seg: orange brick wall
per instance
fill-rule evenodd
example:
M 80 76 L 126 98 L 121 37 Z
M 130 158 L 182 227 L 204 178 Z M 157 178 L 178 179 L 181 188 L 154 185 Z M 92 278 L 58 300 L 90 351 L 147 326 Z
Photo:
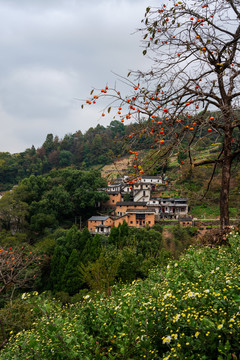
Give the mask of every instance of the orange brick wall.
M 114 226 L 116 227 L 120 224 L 122 224 L 125 220 L 128 224 L 128 215 L 124 215 L 126 216 L 122 216 L 122 217 L 115 220 L 114 221 Z
M 153 214 L 145 214 L 145 219 L 142 220 L 136 219 L 136 214 L 129 214 L 128 221 L 128 225 L 131 227 L 135 227 L 140 228 L 138 227 L 143 227 L 148 224 L 151 228 L 155 223 L 155 215 Z
M 121 194 L 119 193 L 117 194 L 108 194 L 110 199 L 108 201 L 104 202 L 104 205 L 107 206 L 115 206 L 117 202 L 120 202 L 121 200 Z
M 121 208 L 120 205 L 116 206 L 115 212 L 116 216 L 119 216 L 118 212 L 121 212 L 123 216 L 126 213 L 127 209 L 146 209 L 146 206 L 142 205 L 137 205 L 139 206 L 134 205 L 128 206 L 121 205 Z
M 153 214 L 145 214 L 145 219 L 143 220 L 136 219 L 136 214 L 130 214 L 123 216 L 115 220 L 113 220 L 110 218 L 104 221 L 104 225 L 112 227 L 113 225 L 116 227 L 120 224 L 122 224 L 125 220 L 130 227 L 135 227 L 139 228 L 144 227 L 148 224 L 151 228 L 155 223 L 155 215 Z M 88 230 L 92 232 L 95 232 L 96 226 L 101 225 L 103 221 L 98 220 L 92 221 L 94 220 L 88 220 Z
M 91 231 L 95 231 L 96 227 L 97 226 L 102 224 L 102 222 L 103 221 L 97 220 L 88 220 L 88 230 Z M 110 218 L 109 218 L 103 222 L 103 224 L 107 226 L 111 226 L 112 228 L 113 224 L 113 220 Z

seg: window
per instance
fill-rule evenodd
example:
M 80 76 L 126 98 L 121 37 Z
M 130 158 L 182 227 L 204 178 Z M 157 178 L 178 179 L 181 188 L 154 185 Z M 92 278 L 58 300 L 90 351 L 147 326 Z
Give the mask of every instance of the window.
M 138 221 L 135 222 L 138 224 Z
M 148 221 L 149 224 L 151 224 L 151 221 Z
M 130 224 L 133 224 L 133 221 L 130 221 Z
M 116 200 L 112 200 L 112 203 L 116 202 L 114 201 Z

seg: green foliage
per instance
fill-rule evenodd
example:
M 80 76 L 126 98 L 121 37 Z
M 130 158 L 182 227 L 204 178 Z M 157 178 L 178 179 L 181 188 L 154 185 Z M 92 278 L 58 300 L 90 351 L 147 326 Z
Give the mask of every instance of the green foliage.
M 0 332 L 0 345 L 4 340 L 4 338 L 9 339 L 11 335 L 16 335 L 19 331 L 26 330 L 30 329 L 32 327 L 33 323 L 36 319 L 36 314 L 34 315 L 32 311 L 33 307 L 30 303 L 24 302 L 18 299 L 11 304 L 7 303 L 4 308 L 0 309 L 0 322 L 4 330 L 4 334 Z
M 59 265 L 62 269 L 65 269 L 62 277 L 63 287 L 64 290 L 71 295 L 75 294 L 80 290 L 82 286 L 82 282 L 81 281 L 78 267 L 80 266 L 79 254 L 76 249 L 73 249 L 68 261 L 66 265 L 66 258 L 65 260 L 64 257 L 60 258 Z
M 55 168 L 56 169 L 72 166 L 76 168 L 88 168 L 93 165 L 109 163 L 114 157 L 123 152 L 124 145 L 122 140 L 125 134 L 126 128 L 120 121 L 112 121 L 110 125 L 106 128 L 99 125 L 95 128 L 90 128 L 84 135 L 79 131 L 74 134 L 65 135 L 64 139 L 60 140 L 52 134 L 47 134 L 46 139 L 41 147 L 37 150 L 33 147 L 19 154 L 0 153 L 0 191 L 9 190 L 21 180 L 32 175 L 42 175 L 50 171 Z
M 107 183 L 102 179 L 100 173 L 96 171 L 87 171 L 74 170 L 69 168 L 62 170 L 53 170 L 48 175 L 40 176 L 31 176 L 25 179 L 11 192 L 4 195 L 0 202 L 0 206 L 1 224 L 4 229 L 15 231 L 28 230 L 40 234 L 44 234 L 47 229 L 55 229 L 60 224 L 72 224 L 76 216 L 81 217 L 83 221 L 90 217 L 95 211 L 95 205 L 100 202 L 106 200 L 109 196 L 104 192 L 98 191 L 99 188 L 103 188 Z
M 211 205 L 206 202 L 204 202 L 200 205 L 196 205 L 191 208 L 191 211 L 194 217 L 200 218 L 214 218 L 219 217 L 220 211 L 219 212 L 219 207 L 216 205 Z
M 52 236 L 46 236 L 35 244 L 35 248 L 37 252 L 49 255 L 49 256 L 53 255 L 54 250 L 56 245 L 56 241 L 54 237 Z
M 12 234 L 12 232 L 4 229 L 0 232 L 0 242 L 1 246 L 6 247 L 14 247 L 20 244 L 25 245 L 28 241 L 28 237 L 26 233 L 18 233 Z
M 66 150 L 62 150 L 59 154 L 59 163 L 60 167 L 66 167 L 71 165 L 72 161 L 73 154 L 69 151 Z
M 0 201 L 0 223 L 2 228 L 8 230 L 10 230 L 14 232 L 20 232 L 25 228 L 26 222 L 26 218 L 28 214 L 28 204 L 25 202 L 16 200 L 13 193 L 11 192 L 7 192 L 9 193 L 4 194 Z
M 67 260 L 65 256 L 62 253 L 61 249 L 57 246 L 56 247 L 53 256 L 51 260 L 51 271 L 50 275 L 51 283 L 51 288 L 55 291 L 59 291 L 65 288 L 64 278 L 63 278 L 65 270 L 65 268 L 67 264 Z
M 113 255 L 106 252 L 103 252 L 95 263 L 90 263 L 85 267 L 82 263 L 80 267 L 79 265 L 79 270 L 81 273 L 83 281 L 86 282 L 89 287 L 94 290 L 99 292 L 104 293 L 109 296 L 111 292 L 111 285 L 113 285 L 117 272 L 119 264 L 119 260 L 118 256 L 111 256 Z
M 123 285 L 113 286 L 111 296 L 107 297 L 100 293 L 94 295 L 90 293 L 84 296 L 82 302 L 71 306 L 62 308 L 61 304 L 39 296 L 30 296 L 27 301 L 31 303 L 38 312 L 42 312 L 42 318 L 37 320 L 31 331 L 24 331 L 11 339 L 9 343 L 1 353 L 1 360 L 28 358 L 32 360 L 39 357 L 46 359 L 68 359 L 73 360 L 80 359 L 139 359 L 143 358 L 152 359 L 236 359 L 240 357 L 239 334 L 240 320 L 239 311 L 240 301 L 239 294 L 240 238 L 239 234 L 232 233 L 229 238 L 230 246 L 215 248 L 191 248 L 177 261 L 171 261 L 166 268 L 155 267 L 150 273 L 148 279 L 135 281 L 130 285 Z M 97 272 L 102 270 L 99 266 Z M 101 259 L 103 265 L 105 260 Z
M 153 230 L 158 231 L 162 234 L 163 228 L 163 226 L 161 224 L 157 223 L 155 223 L 152 228 Z
M 144 259 L 144 257 L 142 254 L 138 254 L 136 248 L 125 247 L 119 254 L 119 263 L 117 275 L 118 279 L 122 281 L 123 282 L 131 282 L 137 278 L 140 277 L 144 277 L 145 273 L 144 275 L 142 271 L 141 272 Z
M 35 232 L 42 233 L 44 233 L 45 229 L 48 228 L 56 228 L 58 224 L 58 223 L 54 214 L 51 214 L 43 213 L 40 212 L 36 214 L 31 216 L 31 218 L 30 229 Z

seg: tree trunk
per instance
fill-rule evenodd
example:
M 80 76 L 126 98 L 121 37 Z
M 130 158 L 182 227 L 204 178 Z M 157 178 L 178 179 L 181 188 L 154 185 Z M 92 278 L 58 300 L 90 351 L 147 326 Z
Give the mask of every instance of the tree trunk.
M 230 225 L 229 216 L 229 192 L 230 188 L 231 168 L 232 160 L 231 156 L 232 148 L 232 131 L 230 127 L 227 127 L 229 128 L 225 130 L 224 147 L 224 154 L 222 166 L 222 178 L 220 198 L 220 220 L 221 232 L 223 232 L 226 227 Z

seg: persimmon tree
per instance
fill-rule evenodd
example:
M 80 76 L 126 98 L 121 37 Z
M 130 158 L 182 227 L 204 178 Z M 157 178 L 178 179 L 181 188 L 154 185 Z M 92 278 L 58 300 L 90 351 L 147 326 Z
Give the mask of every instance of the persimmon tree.
M 37 269 L 41 264 L 41 258 L 40 256 L 28 251 L 22 247 L 8 248 L 0 248 L 0 295 L 2 299 L 4 295 L 9 299 L 11 306 L 16 289 L 22 289 L 20 290 L 31 288 L 35 279 L 37 275 Z M 0 349 L 4 346 L 7 341 L 7 336 L 4 327 L 4 321 L 0 316 Z
M 31 252 L 27 251 L 23 247 L 5 249 L 0 247 L 0 296 L 7 295 L 11 302 L 17 289 L 23 289 L 30 288 L 33 284 L 36 277 L 36 273 L 37 269 L 41 263 L 41 257 Z
M 189 0 L 180 2 L 169 1 L 157 8 L 147 7 L 140 31 L 143 35 L 142 42 L 144 56 L 148 56 L 152 62 L 151 68 L 147 71 L 136 70 L 129 73 L 123 81 L 128 85 L 130 90 L 127 96 L 122 95 L 116 87 L 106 87 L 100 90 L 93 89 L 87 104 L 94 104 L 100 97 L 108 97 L 109 103 L 102 115 L 115 109 L 121 123 L 129 119 L 141 119 L 145 116 L 150 124 L 150 131 L 145 127 L 142 131 L 153 137 L 158 146 L 159 159 L 163 159 L 181 150 L 181 144 L 187 141 L 187 148 L 191 167 L 209 164 L 213 165 L 212 179 L 217 166 L 221 167 L 220 217 L 221 231 L 229 225 L 229 194 L 232 162 L 240 153 L 240 149 L 238 140 L 240 124 L 239 110 L 240 83 L 240 54 L 239 50 L 240 28 L 240 0 Z M 221 149 L 215 158 L 196 161 L 192 156 L 192 148 L 204 136 L 210 136 L 212 140 L 214 134 L 221 144 Z

